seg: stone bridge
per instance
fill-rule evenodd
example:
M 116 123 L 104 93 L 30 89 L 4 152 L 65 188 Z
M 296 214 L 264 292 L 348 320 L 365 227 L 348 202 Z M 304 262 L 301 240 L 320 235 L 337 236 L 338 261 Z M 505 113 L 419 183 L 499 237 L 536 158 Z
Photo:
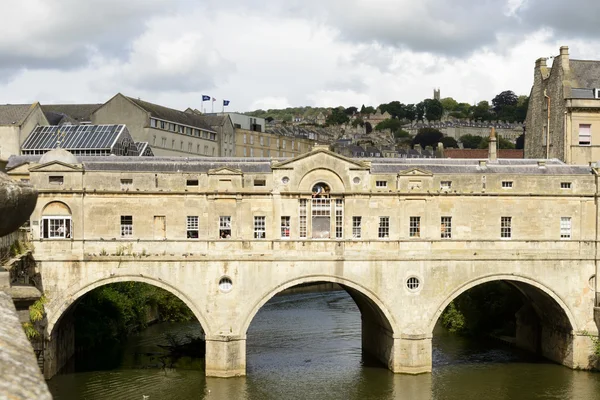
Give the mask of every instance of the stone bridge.
M 144 162 L 123 157 L 61 158 L 23 163 L 12 159 L 12 171 L 28 169 L 40 195 L 32 219 L 35 252 L 47 300 L 47 339 L 44 353 L 46 378 L 54 375 L 73 353 L 74 335 L 71 310 L 80 298 L 95 288 L 113 282 L 142 281 L 167 290 L 183 300 L 193 312 L 207 335 L 206 375 L 224 377 L 246 374 L 246 334 L 255 315 L 273 296 L 296 285 L 314 282 L 335 282 L 345 289 L 355 301 L 362 315 L 362 350 L 372 354 L 396 373 L 424 373 L 432 370 L 432 331 L 445 307 L 456 297 L 475 286 L 492 281 L 504 281 L 516 288 L 525 305 L 517 314 L 517 345 L 571 368 L 589 368 L 593 362 L 591 340 L 584 333 L 598 334 L 594 318 L 598 253 L 597 173 L 590 167 L 568 166 L 554 160 L 351 160 L 319 148 L 292 160 L 248 159 L 156 159 Z

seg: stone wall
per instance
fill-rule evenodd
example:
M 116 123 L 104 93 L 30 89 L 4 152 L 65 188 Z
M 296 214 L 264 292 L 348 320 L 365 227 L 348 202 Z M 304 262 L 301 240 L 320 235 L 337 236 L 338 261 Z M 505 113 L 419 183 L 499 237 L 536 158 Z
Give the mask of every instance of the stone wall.
M 2 379 L 0 379 L 0 397 L 18 400 L 27 400 L 31 399 L 42 400 L 52 400 L 51 396 L 41 373 L 31 345 L 24 332 L 10 296 L 0 291 L 0 338 L 0 371 L 2 371 Z

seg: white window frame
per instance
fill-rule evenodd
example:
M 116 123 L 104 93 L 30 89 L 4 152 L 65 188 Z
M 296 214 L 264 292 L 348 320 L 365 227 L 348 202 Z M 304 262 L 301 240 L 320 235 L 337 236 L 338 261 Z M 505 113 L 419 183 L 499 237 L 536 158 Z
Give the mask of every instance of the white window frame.
M 254 239 L 266 239 L 266 217 L 264 216 L 254 216 Z
M 342 199 L 335 199 L 335 238 L 338 239 L 342 239 L 343 237 L 343 223 L 344 225 L 343 216 L 344 207 L 343 204 L 344 204 Z
M 133 236 L 133 216 L 131 215 L 120 215 L 120 237 L 123 238 L 128 238 Z M 129 221 L 126 220 L 129 219 Z
M 186 233 L 187 239 L 199 239 L 199 217 L 197 216 L 187 216 L 186 221 Z M 195 232 L 195 236 L 194 238 L 194 234 Z
M 441 219 L 441 229 L 440 236 L 441 234 L 441 239 L 451 239 L 452 237 L 452 217 L 450 216 L 442 216 Z
M 379 188 L 387 188 L 388 184 L 389 183 L 385 180 L 376 180 L 376 187 Z
M 354 239 L 361 239 L 362 237 L 362 216 L 353 216 L 352 219 L 352 234 Z
M 591 146 L 592 142 L 591 128 L 591 124 L 579 124 L 578 138 L 578 142 L 579 146 Z
M 452 186 L 452 181 L 446 180 L 440 182 L 440 189 L 443 190 L 450 190 Z
M 289 216 L 281 216 L 280 236 L 281 238 L 286 240 L 290 239 L 291 223 L 291 217 Z
M 308 204 L 308 199 L 299 199 L 299 237 L 306 239 L 308 232 L 307 226 Z
M 389 239 L 390 220 L 390 216 L 380 216 L 379 219 L 378 234 L 378 238 L 381 239 Z
M 42 216 L 41 226 L 40 233 L 40 237 L 44 239 L 58 240 L 65 239 L 71 239 L 73 235 L 73 229 L 72 218 L 71 216 L 57 215 L 51 215 L 47 216 Z M 47 236 L 45 236 L 45 232 L 49 232 Z
M 501 219 L 501 236 L 500 234 L 501 239 L 511 239 L 512 237 L 512 217 L 510 216 L 502 216 Z
M 420 238 L 421 236 L 421 226 L 420 221 L 421 223 L 421 217 L 419 216 L 410 216 L 409 219 L 409 237 L 414 238 Z
M 231 238 L 232 234 L 232 221 L 231 216 L 219 216 L 219 238 L 223 239 L 227 239 Z
M 571 239 L 572 235 L 572 218 L 570 217 L 561 217 L 560 220 L 560 236 L 561 240 L 566 240 Z

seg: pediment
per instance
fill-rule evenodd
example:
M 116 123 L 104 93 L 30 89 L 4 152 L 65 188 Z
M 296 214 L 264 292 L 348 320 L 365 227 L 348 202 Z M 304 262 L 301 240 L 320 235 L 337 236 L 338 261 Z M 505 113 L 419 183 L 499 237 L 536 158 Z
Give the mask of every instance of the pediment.
M 324 165 L 328 164 L 327 161 L 328 158 L 333 161 L 341 162 L 347 165 L 349 169 L 356 170 L 370 170 L 370 163 L 363 161 L 359 161 L 352 159 L 331 151 L 328 148 L 317 146 L 311 151 L 300 155 L 294 158 L 281 162 L 276 162 L 272 164 L 271 169 L 292 169 L 297 165 L 316 159 L 323 158 L 323 160 L 319 164 Z
M 413 168 L 398 172 L 398 176 L 405 176 L 412 177 L 417 176 L 430 177 L 434 174 L 429 171 L 419 168 Z
M 243 175 L 242 171 L 238 169 L 226 167 L 220 167 L 222 168 L 212 169 L 208 170 L 208 175 Z
M 5 170 L 8 175 L 12 175 L 29 174 L 30 164 L 29 162 L 17 166 L 13 168 Z
M 29 168 L 29 171 L 43 172 L 47 171 L 48 172 L 79 172 L 84 170 L 80 165 L 76 165 L 68 164 L 58 161 L 52 161 L 47 163 L 33 166 L 34 167 Z

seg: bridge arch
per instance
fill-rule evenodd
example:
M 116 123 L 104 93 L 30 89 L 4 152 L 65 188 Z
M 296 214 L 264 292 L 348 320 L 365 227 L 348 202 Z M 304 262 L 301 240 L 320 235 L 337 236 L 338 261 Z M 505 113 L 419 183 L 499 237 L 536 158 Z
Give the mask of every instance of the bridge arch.
M 51 313 L 48 319 L 47 332 L 50 337 L 63 316 L 78 300 L 91 291 L 97 288 L 108 284 L 122 282 L 140 282 L 149 284 L 158 287 L 167 291 L 174 295 L 186 304 L 186 305 L 192 312 L 206 333 L 212 332 L 209 325 L 208 321 L 189 297 L 172 285 L 158 279 L 136 275 L 120 275 L 97 280 L 84 286 L 78 288 L 74 291 L 69 291 L 69 294 L 62 299 L 58 299 L 48 305 Z M 58 303 L 56 307 L 53 306 Z
M 276 295 L 287 289 L 303 284 L 317 283 L 321 282 L 338 284 L 344 288 L 356 303 L 361 313 L 370 312 L 379 318 L 377 322 L 382 322 L 382 327 L 387 329 L 394 334 L 397 332 L 397 326 L 394 318 L 388 308 L 374 292 L 365 287 L 347 279 L 326 275 L 311 275 L 289 280 L 262 294 L 259 301 L 255 303 L 250 312 L 244 321 L 241 331 L 245 336 L 252 321 L 260 309 L 270 300 Z
M 547 297 L 547 300 L 552 300 L 561 310 L 570 326 L 572 331 L 578 331 L 578 326 L 576 320 L 571 310 L 565 301 L 554 291 L 545 285 L 532 278 L 520 275 L 506 274 L 494 274 L 476 278 L 464 283 L 455 289 L 444 299 L 442 303 L 437 306 L 434 314 L 429 323 L 428 332 L 432 332 L 439 318 L 445 309 L 451 302 L 462 294 L 470 289 L 485 283 L 496 281 L 503 281 L 512 285 L 525 295 L 526 285 L 534 288 Z

